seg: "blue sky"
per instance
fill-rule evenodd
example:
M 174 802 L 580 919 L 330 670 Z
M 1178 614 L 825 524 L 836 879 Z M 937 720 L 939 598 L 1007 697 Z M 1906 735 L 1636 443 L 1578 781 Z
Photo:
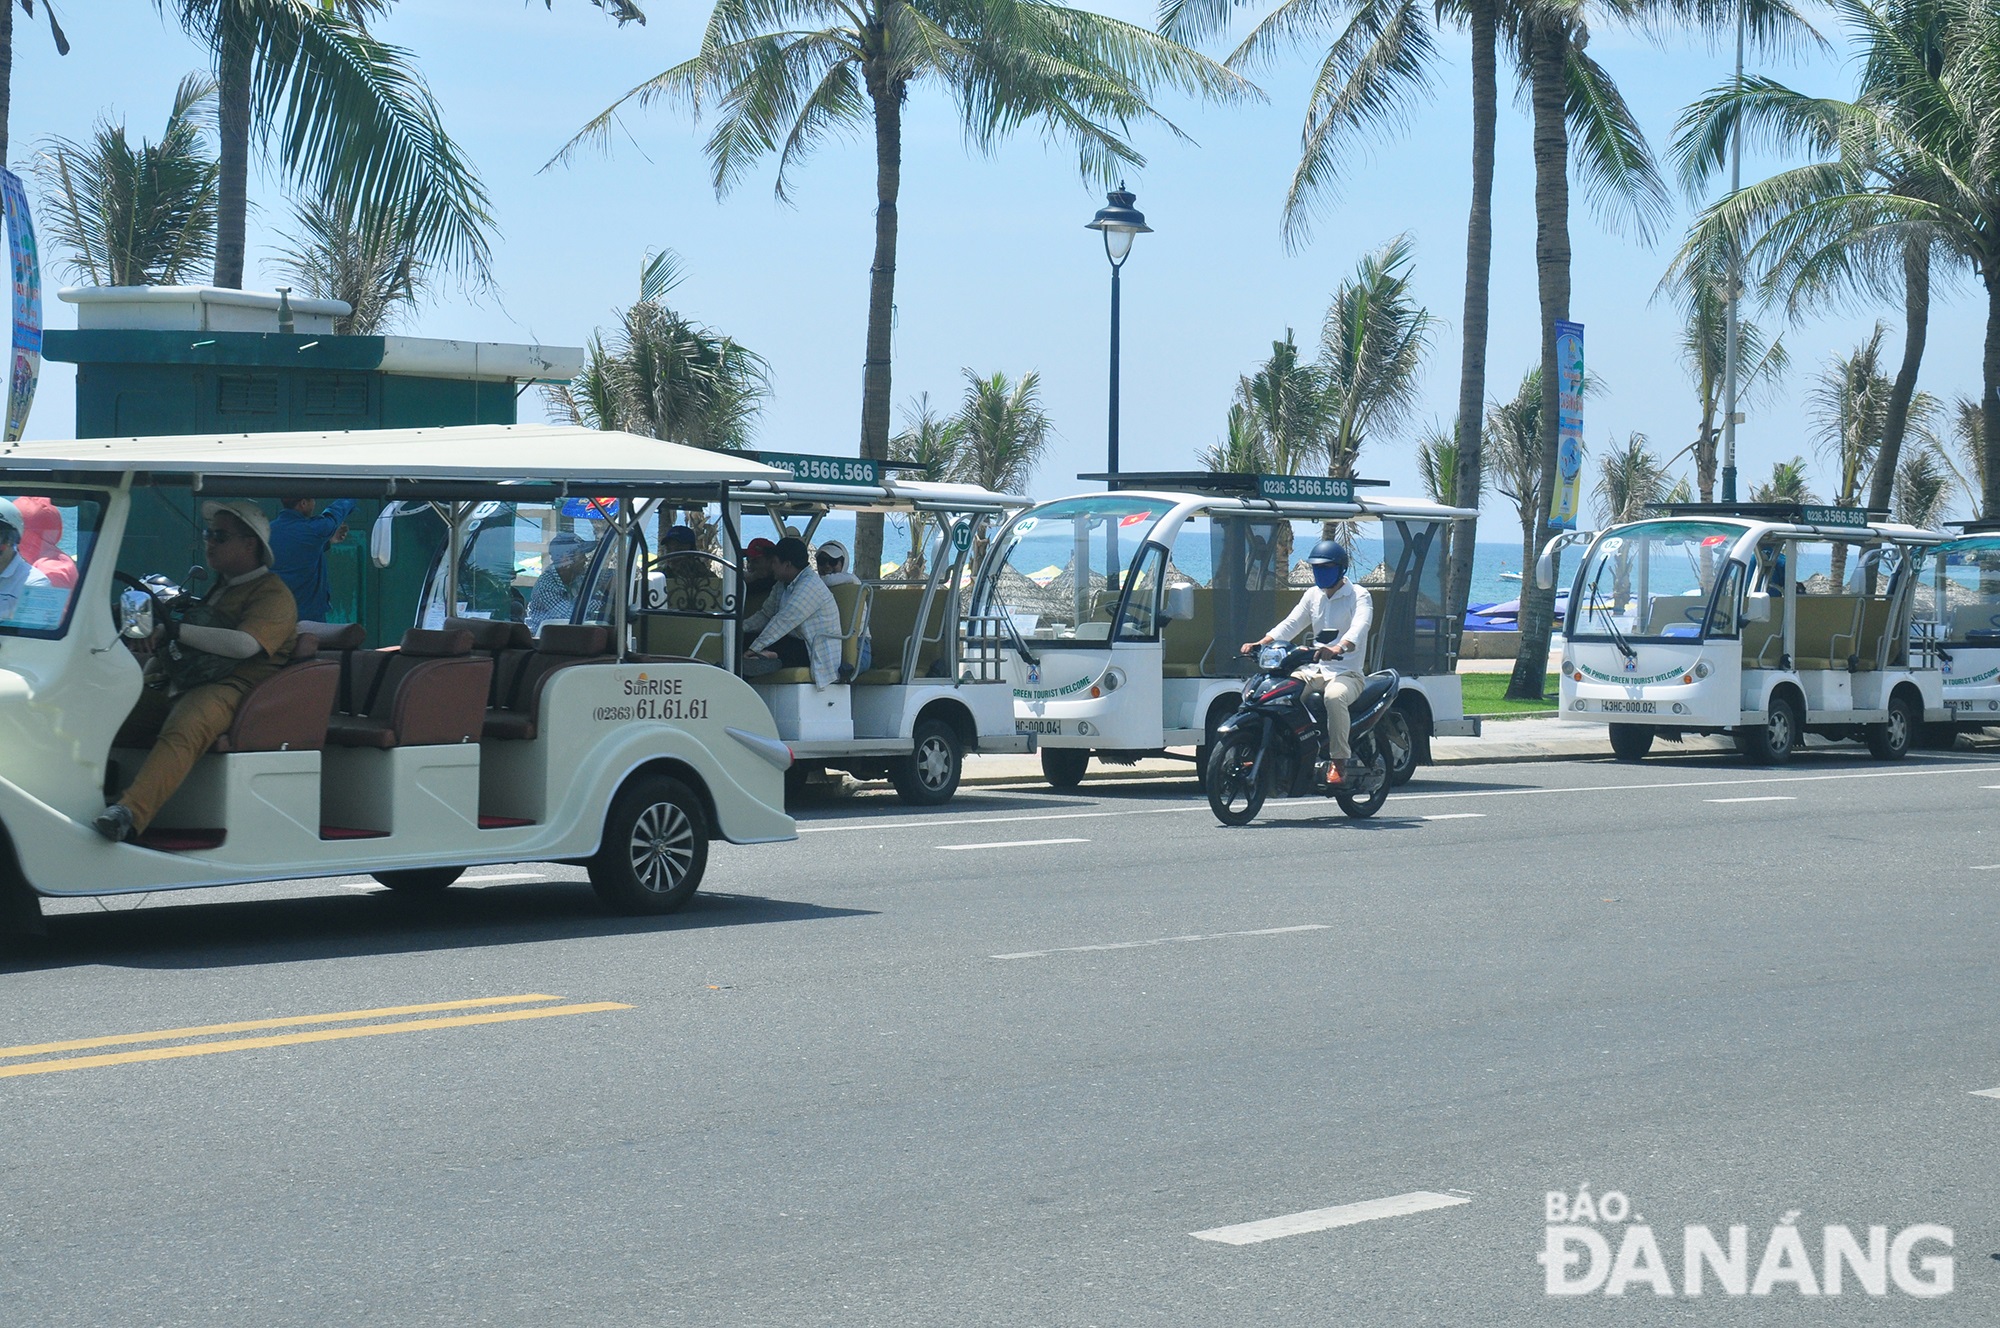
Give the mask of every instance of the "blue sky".
M 411 0 L 378 30 L 412 51 L 495 199 L 497 293 L 473 299 L 446 290 L 401 329 L 419 335 L 579 344 L 634 295 L 643 254 L 671 246 L 688 269 L 676 304 L 769 358 L 776 390 L 757 440 L 772 449 L 849 454 L 856 448 L 873 199 L 872 148 L 863 140 L 831 144 L 798 175 L 792 204 L 774 202 L 768 169 L 718 201 L 699 148 L 707 130 L 672 110 L 629 111 L 612 152 L 541 170 L 577 127 L 626 90 L 693 52 L 704 12 L 694 5 L 651 3 L 648 26 L 617 28 L 583 1 Z M 1311 345 L 1333 288 L 1361 255 L 1406 230 L 1416 241 L 1418 297 L 1441 319 L 1419 422 L 1455 411 L 1469 144 L 1461 42 L 1432 100 L 1412 107 L 1408 132 L 1354 161 L 1348 185 L 1306 246 L 1288 253 L 1278 231 L 1279 206 L 1294 163 L 1310 61 L 1308 52 L 1257 75 L 1269 102 L 1227 109 L 1169 105 L 1188 142 L 1154 126 L 1136 132 L 1148 164 L 1127 180 L 1157 233 L 1141 237 L 1124 272 L 1122 452 L 1125 468 L 1190 468 L 1195 450 L 1218 439 L 1233 385 L 1290 326 Z M 963 391 L 962 369 L 1041 372 L 1045 402 L 1060 433 L 1034 486 L 1038 497 L 1080 488 L 1072 476 L 1104 467 L 1108 270 L 1096 234 L 1083 230 L 1103 192 L 1079 179 L 1070 153 L 1026 133 L 989 158 L 967 152 L 944 98 L 920 87 L 906 114 L 893 392 L 900 407 L 920 391 L 949 407 Z M 1637 429 L 1668 455 L 1692 440 L 1698 409 L 1678 359 L 1676 314 L 1651 295 L 1671 248 L 1609 234 L 1577 199 L 1573 316 L 1587 324 L 1589 367 L 1601 386 L 1585 422 L 1592 452 Z M 82 136 L 100 114 L 124 119 L 133 134 L 156 136 L 176 81 L 206 57 L 142 0 L 64 9 L 73 52 L 59 60 L 39 25 L 17 21 L 11 136 L 18 170 L 47 135 Z M 1504 85 L 1499 137 L 1489 395 L 1509 394 L 1538 354 L 1527 118 Z M 1738 444 L 1746 487 L 1778 460 L 1802 453 L 1822 475 L 1801 409 L 1811 372 L 1864 337 L 1878 313 L 1900 334 L 1897 308 L 1818 319 L 1787 331 L 1795 368 L 1783 391 L 1753 407 Z M 1608 31 L 1593 40 L 1661 153 L 1679 107 L 1728 75 L 1728 54 L 1694 39 L 1666 46 Z M 1974 285 L 1961 281 L 1935 312 L 1922 386 L 1940 396 L 1977 395 L 1982 319 Z M 252 181 L 251 285 L 267 286 L 271 234 L 287 224 L 281 179 L 267 171 Z M 73 427 L 72 375 L 48 365 L 29 434 L 60 437 Z M 1361 472 L 1418 491 L 1412 437 L 1375 437 L 1363 451 Z M 1838 95 L 1851 85 L 1844 51 L 1774 69 L 1795 86 Z M 63 277 L 48 252 L 49 326 L 74 326 L 73 308 L 52 298 Z M 1489 495 L 1484 539 L 1517 530 L 1507 500 Z M 1105 10 L 1144 23 L 1152 10 L 1121 0 Z M 1775 164 L 1751 159 L 1746 179 Z

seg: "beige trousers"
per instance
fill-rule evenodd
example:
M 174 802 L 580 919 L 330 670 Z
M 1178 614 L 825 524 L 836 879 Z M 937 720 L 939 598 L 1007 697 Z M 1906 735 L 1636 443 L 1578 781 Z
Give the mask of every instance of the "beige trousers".
M 1338 673 L 1316 670 L 1302 673 L 1307 695 L 1320 694 L 1325 703 L 1329 761 L 1344 762 L 1351 758 L 1349 736 L 1350 726 L 1349 707 L 1362 691 L 1365 681 L 1362 675 L 1350 672 Z
M 131 785 L 119 799 L 132 813 L 136 833 L 143 833 L 217 737 L 228 731 L 249 687 L 235 678 L 197 687 L 171 699 L 164 688 L 147 687 L 115 739 L 115 745 L 129 747 L 152 746 Z

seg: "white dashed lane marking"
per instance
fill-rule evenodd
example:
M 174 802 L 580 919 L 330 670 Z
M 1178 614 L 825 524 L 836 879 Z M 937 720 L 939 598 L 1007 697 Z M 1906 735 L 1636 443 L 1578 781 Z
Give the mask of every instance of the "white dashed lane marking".
M 1034 840 L 1016 841 L 982 842 L 938 846 L 941 851 L 967 851 L 991 849 L 1023 848 L 1027 847 L 1090 843 L 1087 838 L 1052 838 Z
M 1773 795 L 1771 796 L 1760 796 L 1704 799 L 1713 804 L 1730 804 L 1753 803 L 1797 800 L 1796 797 Z
M 1471 1203 L 1470 1197 L 1464 1195 L 1420 1191 L 1374 1200 L 1309 1211 L 1190 1233 L 1196 1239 L 1239 1246 Z
M 989 955 L 994 960 L 1015 960 L 1039 958 L 1056 954 L 1098 952 L 1142 948 L 1172 944 L 1238 938 L 1273 936 L 1330 929 L 1331 924 L 1303 924 L 1281 927 L 1200 935 L 1185 935 L 1130 941 L 1053 948 L 1033 951 Z

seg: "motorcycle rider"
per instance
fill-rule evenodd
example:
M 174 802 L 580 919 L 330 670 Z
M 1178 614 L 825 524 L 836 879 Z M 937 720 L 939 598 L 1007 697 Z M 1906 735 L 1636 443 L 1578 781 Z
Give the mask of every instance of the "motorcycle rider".
M 1373 612 L 1371 596 L 1346 578 L 1350 556 L 1337 540 L 1323 539 L 1312 548 L 1307 560 L 1315 580 L 1289 615 L 1260 640 L 1243 644 L 1241 653 L 1247 654 L 1276 641 L 1291 642 L 1302 631 L 1310 627 L 1318 644 L 1311 661 L 1294 674 L 1306 683 L 1307 694 L 1320 694 L 1324 702 L 1328 742 L 1327 787 L 1339 787 L 1343 782 L 1343 769 L 1350 758 L 1349 707 L 1363 690 L 1368 638 Z

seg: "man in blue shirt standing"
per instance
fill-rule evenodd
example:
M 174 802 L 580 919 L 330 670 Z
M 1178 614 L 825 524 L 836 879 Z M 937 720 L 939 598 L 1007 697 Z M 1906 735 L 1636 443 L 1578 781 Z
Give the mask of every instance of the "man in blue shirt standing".
M 335 500 L 321 512 L 312 498 L 285 500 L 271 525 L 272 569 L 292 592 L 301 620 L 325 621 L 331 610 L 327 547 L 346 535 L 346 521 L 356 506 L 355 500 Z

